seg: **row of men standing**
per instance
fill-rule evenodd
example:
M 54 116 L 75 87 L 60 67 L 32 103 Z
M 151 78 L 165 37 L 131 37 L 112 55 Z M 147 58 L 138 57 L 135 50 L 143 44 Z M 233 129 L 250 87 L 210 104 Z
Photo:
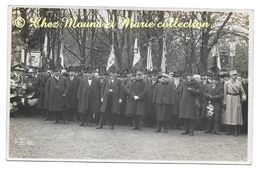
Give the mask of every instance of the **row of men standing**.
M 111 72 L 109 76 L 102 81 L 89 72 L 80 77 L 76 76 L 75 70 L 70 70 L 68 75 L 60 76 L 58 71 L 53 71 L 53 76 L 49 76 L 43 92 L 42 92 L 44 108 L 54 115 L 57 124 L 61 118 L 62 112 L 67 124 L 73 117 L 75 120 L 79 119 L 78 113 L 80 114 L 81 126 L 88 124 L 93 115 L 101 114 L 98 129 L 102 129 L 107 120 L 110 122 L 110 128 L 114 130 L 115 116 L 120 113 L 123 108 L 125 115 L 133 119 L 133 130 L 139 130 L 143 116 L 151 115 L 155 110 L 158 129 L 156 132 L 161 132 L 163 127 L 166 133 L 168 129 L 167 122 L 171 119 L 177 121 L 180 117 L 184 122 L 185 134 L 193 135 L 195 122 L 198 118 L 198 111 L 204 102 L 207 105 L 210 101 L 214 107 L 214 119 L 208 119 L 208 132 L 212 131 L 218 135 L 218 121 L 222 111 L 224 92 L 224 87 L 217 77 L 212 84 L 204 86 L 197 80 L 201 78 L 197 75 L 187 77 L 187 80 L 183 81 L 169 77 L 167 74 L 161 74 L 156 80 L 143 78 L 142 72 L 137 72 L 136 76 L 124 82 L 117 78 L 116 72 Z M 231 96 L 238 96 L 235 94 L 227 93 Z M 242 123 L 228 123 L 234 125 Z M 213 120 L 217 122 L 212 123 Z M 124 101 L 124 105 L 121 103 Z

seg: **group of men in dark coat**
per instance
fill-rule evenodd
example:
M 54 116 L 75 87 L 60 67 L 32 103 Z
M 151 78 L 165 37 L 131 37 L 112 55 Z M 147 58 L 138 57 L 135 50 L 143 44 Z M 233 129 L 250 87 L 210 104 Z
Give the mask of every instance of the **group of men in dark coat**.
M 212 78 L 208 78 L 206 83 L 202 81 L 200 75 L 194 74 L 187 74 L 185 77 L 181 78 L 179 73 L 174 73 L 154 75 L 146 75 L 140 71 L 129 74 L 123 78 L 118 76 L 117 72 L 112 70 L 108 75 L 102 77 L 92 72 L 85 72 L 79 75 L 73 68 L 67 71 L 61 73 L 57 70 L 47 72 L 39 74 L 37 84 L 39 86 L 38 109 L 44 112 L 46 116 L 46 120 L 49 120 L 51 116 L 55 116 L 55 124 L 62 120 L 67 124 L 71 121 L 81 121 L 80 126 L 88 125 L 95 119 L 98 123 L 97 129 L 102 129 L 105 125 L 109 124 L 112 130 L 117 122 L 118 116 L 123 113 L 123 117 L 127 118 L 131 120 L 130 124 L 133 130 L 140 130 L 142 123 L 152 126 L 157 125 L 157 132 L 162 132 L 168 133 L 168 126 L 178 128 L 183 124 L 184 128 L 183 135 L 194 136 L 194 130 L 204 124 L 207 133 L 219 134 L 219 128 L 223 111 L 223 88 L 224 83 L 218 75 Z

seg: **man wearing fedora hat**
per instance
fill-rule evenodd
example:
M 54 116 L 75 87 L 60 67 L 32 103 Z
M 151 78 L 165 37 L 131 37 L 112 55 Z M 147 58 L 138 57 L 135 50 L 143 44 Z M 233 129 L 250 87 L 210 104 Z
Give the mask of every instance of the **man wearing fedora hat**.
M 230 71 L 230 73 L 231 79 L 225 82 L 224 87 L 224 100 L 223 104 L 224 109 L 223 120 L 223 124 L 225 124 L 228 126 L 228 130 L 227 135 L 234 133 L 235 136 L 238 136 L 238 127 L 239 125 L 243 125 L 241 102 L 242 101 L 246 99 L 245 92 L 244 90 L 241 82 L 237 80 L 237 76 L 238 74 L 236 70 L 232 70 L 234 71 Z

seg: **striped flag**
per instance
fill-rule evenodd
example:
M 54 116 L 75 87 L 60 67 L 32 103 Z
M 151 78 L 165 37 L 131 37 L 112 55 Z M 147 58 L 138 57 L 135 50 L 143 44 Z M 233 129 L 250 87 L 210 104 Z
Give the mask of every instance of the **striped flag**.
M 135 39 L 134 48 L 134 56 L 133 63 L 133 67 L 139 62 L 141 58 L 140 53 L 137 42 L 137 38 Z
M 154 70 L 153 69 L 152 57 L 151 53 L 152 49 L 151 48 L 151 44 L 149 44 L 147 52 L 147 64 L 146 69 L 150 71 Z
M 164 35 L 163 40 L 163 44 L 162 57 L 161 66 L 161 70 L 164 74 L 166 71 L 166 38 Z
M 114 46 L 112 43 L 111 48 L 111 50 L 110 55 L 108 59 L 106 70 L 108 71 L 110 67 L 114 65 L 115 63 L 115 57 L 114 50 Z

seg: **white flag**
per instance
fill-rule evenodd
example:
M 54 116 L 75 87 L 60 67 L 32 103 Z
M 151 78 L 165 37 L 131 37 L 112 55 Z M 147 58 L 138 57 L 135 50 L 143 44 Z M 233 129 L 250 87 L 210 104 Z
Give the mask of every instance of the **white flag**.
M 108 59 L 106 70 L 108 71 L 109 68 L 113 65 L 114 65 L 115 61 L 114 47 L 113 43 L 111 46 L 111 50 L 110 55 Z
M 151 44 L 149 44 L 147 52 L 147 64 L 146 69 L 150 71 L 154 70 L 153 69 L 152 57 L 151 52 L 152 48 L 151 50 Z
M 48 52 L 47 45 L 48 41 L 47 34 L 45 34 L 44 45 L 43 50 L 45 58 L 46 56 L 47 58 Z
M 134 56 L 133 63 L 133 67 L 139 62 L 141 58 L 140 53 L 137 42 L 137 38 L 135 39 L 134 48 Z
M 64 68 L 64 62 L 63 49 L 63 43 L 61 43 L 60 54 L 60 63 L 63 68 Z
M 215 47 L 214 45 L 212 56 L 213 60 L 216 60 L 214 62 L 216 63 L 213 65 L 217 66 L 218 69 L 221 70 L 221 63 L 220 59 L 219 48 L 217 44 Z
M 217 60 L 217 66 L 220 71 L 221 69 L 221 64 L 219 50 L 218 45 L 216 49 L 217 57 L 216 56 Z
M 162 57 L 161 66 L 161 70 L 164 74 L 166 71 L 166 39 L 167 38 L 163 37 L 163 44 Z

